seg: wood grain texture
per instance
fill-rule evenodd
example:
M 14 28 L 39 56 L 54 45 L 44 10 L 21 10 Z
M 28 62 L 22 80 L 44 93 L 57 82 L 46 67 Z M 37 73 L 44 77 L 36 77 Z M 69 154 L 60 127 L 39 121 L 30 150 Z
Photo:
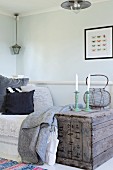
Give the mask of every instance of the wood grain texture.
M 74 118 L 71 120 L 71 135 L 72 149 L 72 157 L 73 161 L 74 159 L 78 160 L 82 160 L 82 151 L 83 149 L 82 140 L 83 142 L 82 137 L 83 137 L 81 131 L 82 133 L 82 123 L 77 120 Z
M 63 164 L 77 167 L 85 169 L 93 170 L 108 160 L 112 157 L 113 157 L 113 109 L 109 110 L 95 111 L 93 111 L 91 113 L 83 112 L 85 111 L 79 112 L 69 112 L 61 114 L 61 113 L 56 115 L 56 117 L 58 121 L 58 131 L 59 135 L 58 137 L 60 141 L 58 148 L 57 157 L 57 162 Z
M 67 118 L 63 117 L 62 119 L 61 117 L 61 121 L 59 118 L 58 124 L 59 130 L 59 134 L 58 132 L 59 136 L 58 135 L 59 139 L 59 143 L 58 152 L 58 157 L 59 155 L 64 158 L 66 157 L 67 158 L 71 158 L 71 151 L 70 136 L 70 118 Z
M 91 123 L 87 122 L 85 123 L 83 123 L 82 128 L 83 142 L 82 140 L 83 148 L 83 152 L 82 150 L 83 154 L 83 161 L 86 162 L 91 162 L 92 158 L 92 147 L 91 149 L 92 138 L 91 133 L 92 135 L 91 127 Z
M 101 165 L 102 164 L 109 160 L 109 159 L 113 157 L 113 147 L 109 149 L 99 155 L 93 159 L 93 169 L 95 169 Z
M 99 141 L 99 142 L 93 144 L 92 151 L 93 149 L 93 157 L 95 157 L 99 155 L 104 152 L 105 152 L 109 149 L 113 147 L 113 135 L 111 136 L 107 137 L 109 138 L 104 138 L 104 139 Z
M 69 165 L 69 166 L 81 168 L 81 169 L 92 170 L 92 164 L 91 163 L 87 163 L 82 161 L 80 161 L 69 159 L 58 157 L 57 158 L 57 162 L 64 165 Z
M 108 121 L 105 121 L 105 122 L 95 125 L 93 125 L 92 129 L 93 131 L 98 130 L 107 126 L 113 125 L 113 119 L 112 119 Z
M 106 138 L 112 135 L 113 135 L 113 125 L 108 125 L 110 126 L 106 126 L 102 128 L 95 131 L 93 131 L 93 143 L 97 142 Z

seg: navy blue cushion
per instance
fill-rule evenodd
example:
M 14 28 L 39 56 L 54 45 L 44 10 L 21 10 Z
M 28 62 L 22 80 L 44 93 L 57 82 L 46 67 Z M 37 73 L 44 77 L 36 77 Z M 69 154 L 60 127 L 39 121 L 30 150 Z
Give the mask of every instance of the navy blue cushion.
M 19 92 L 11 93 L 7 93 L 6 97 L 5 98 L 5 112 L 2 114 L 9 115 L 24 115 L 29 114 L 33 112 L 34 112 L 34 107 L 33 98 L 34 90 L 29 92 L 25 92 L 17 93 Z
M 18 87 L 22 86 L 27 85 L 28 81 L 29 83 L 29 78 L 22 78 L 16 79 L 4 77 L 5 76 L 0 75 L 0 112 L 3 112 L 4 110 L 4 97 L 6 94 L 6 88 L 9 87 L 15 88 Z

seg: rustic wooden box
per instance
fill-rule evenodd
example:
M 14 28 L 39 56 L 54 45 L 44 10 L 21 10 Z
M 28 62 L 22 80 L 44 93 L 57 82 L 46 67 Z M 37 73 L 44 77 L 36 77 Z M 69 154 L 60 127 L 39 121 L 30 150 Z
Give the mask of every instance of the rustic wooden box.
M 93 170 L 108 160 L 112 157 L 113 157 L 113 109 L 109 110 L 97 111 L 93 111 L 88 113 L 83 111 L 79 112 L 72 112 L 56 114 L 56 117 L 58 121 L 58 133 L 59 143 L 57 155 L 57 163 L 59 163 L 67 165 L 81 168 L 86 169 Z

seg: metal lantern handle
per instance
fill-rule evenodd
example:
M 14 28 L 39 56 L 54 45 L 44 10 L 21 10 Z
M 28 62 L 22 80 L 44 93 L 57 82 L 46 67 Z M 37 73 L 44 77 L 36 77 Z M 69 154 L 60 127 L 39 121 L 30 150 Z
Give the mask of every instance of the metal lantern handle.
M 89 75 L 92 76 L 102 76 L 106 78 L 107 79 L 106 82 L 104 89 L 105 89 L 108 84 L 109 80 L 107 76 L 100 74 L 95 74 L 93 75 Z M 88 81 L 88 76 L 86 79 L 86 86 L 88 84 L 87 79 Z

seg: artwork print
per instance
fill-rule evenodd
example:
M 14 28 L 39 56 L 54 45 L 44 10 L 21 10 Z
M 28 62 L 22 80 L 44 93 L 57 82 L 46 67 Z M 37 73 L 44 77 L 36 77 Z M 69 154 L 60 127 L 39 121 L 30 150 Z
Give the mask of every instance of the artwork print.
M 85 29 L 85 57 L 86 61 L 88 59 L 102 59 L 113 58 L 112 49 L 113 41 L 112 43 L 113 39 L 113 28 L 112 26 L 108 26 L 106 27 L 101 27 L 97 28 Z

